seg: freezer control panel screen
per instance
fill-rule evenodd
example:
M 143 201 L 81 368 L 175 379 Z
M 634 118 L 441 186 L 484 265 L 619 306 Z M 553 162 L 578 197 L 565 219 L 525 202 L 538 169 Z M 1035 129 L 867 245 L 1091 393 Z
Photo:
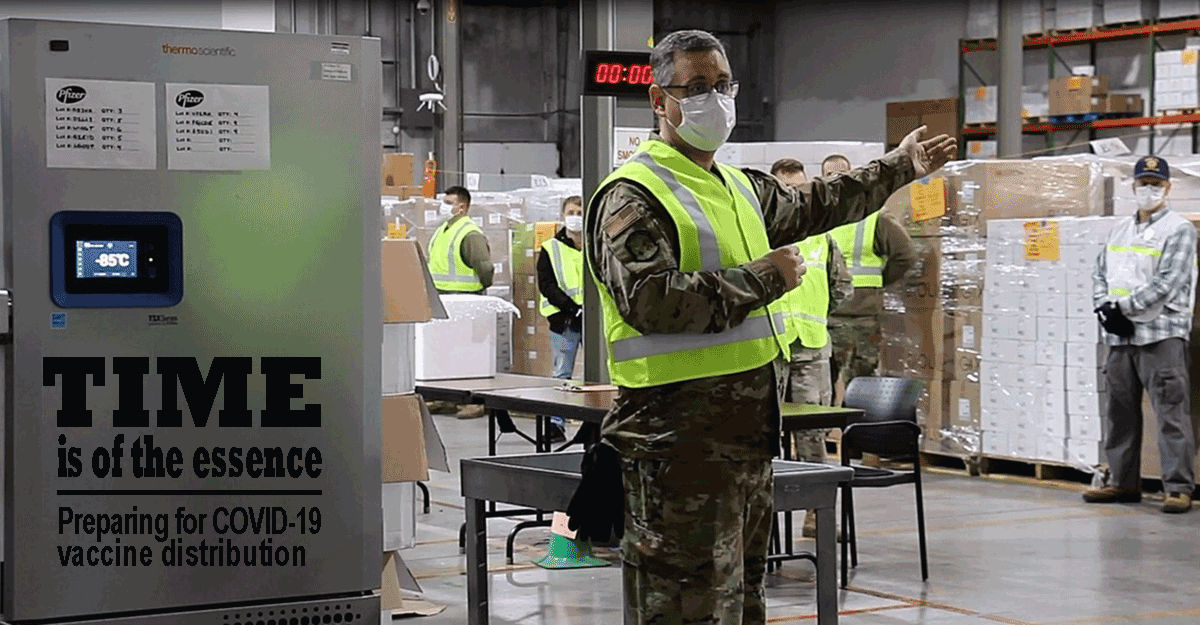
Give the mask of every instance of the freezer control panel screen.
M 174 307 L 183 297 L 182 222 L 176 214 L 164 212 L 103 211 L 66 211 L 55 214 L 51 221 L 51 295 L 55 303 L 62 308 Z
M 76 242 L 75 266 L 77 278 L 138 278 L 138 242 L 131 240 L 83 240 Z

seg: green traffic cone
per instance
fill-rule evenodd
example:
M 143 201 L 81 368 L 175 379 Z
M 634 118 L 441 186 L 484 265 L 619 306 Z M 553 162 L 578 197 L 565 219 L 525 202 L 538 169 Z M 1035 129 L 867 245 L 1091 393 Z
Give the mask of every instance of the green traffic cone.
M 538 566 L 548 569 L 561 569 L 607 567 L 610 563 L 603 559 L 595 557 L 591 541 L 579 540 L 562 535 L 557 531 L 564 531 L 566 527 L 566 515 L 560 512 L 556 512 L 552 529 L 549 550 L 546 556 L 533 562 Z

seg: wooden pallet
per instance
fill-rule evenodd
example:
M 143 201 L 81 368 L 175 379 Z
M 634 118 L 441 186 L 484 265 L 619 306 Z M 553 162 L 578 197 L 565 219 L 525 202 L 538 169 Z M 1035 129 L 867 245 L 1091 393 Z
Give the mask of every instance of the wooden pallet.
M 931 451 L 921 451 L 921 457 L 922 467 L 946 469 L 963 472 L 971 476 L 979 476 L 981 470 L 978 455 L 962 455 Z
M 968 128 L 985 128 L 994 126 L 997 124 L 994 122 L 978 122 L 974 123 L 964 123 L 964 126 Z
M 965 46 L 971 46 L 988 43 L 996 43 L 996 38 L 976 38 L 974 39 L 962 39 L 961 44 Z
M 1200 15 L 1194 15 L 1190 16 L 1183 16 L 1167 18 L 1158 18 L 1155 23 L 1162 24 L 1200 20 Z
M 1140 20 L 1105 24 L 1099 27 L 1100 30 L 1117 30 L 1142 26 L 1146 26 L 1152 23 L 1150 19 Z
M 1022 477 L 1030 477 L 1040 480 L 1062 481 L 1088 484 L 1092 483 L 1092 474 L 1067 464 L 1059 462 L 1025 459 L 1003 456 L 982 455 L 979 459 L 980 463 L 980 471 L 982 475 L 996 475 Z
M 1096 27 L 1081 27 L 1083 28 L 1061 29 L 1053 29 L 1052 32 L 1054 36 L 1062 36 L 1076 34 L 1082 34 L 1096 31 Z
M 1050 116 L 1036 116 L 1034 117 L 1029 117 L 1023 118 L 1023 124 L 1046 124 L 1050 123 Z

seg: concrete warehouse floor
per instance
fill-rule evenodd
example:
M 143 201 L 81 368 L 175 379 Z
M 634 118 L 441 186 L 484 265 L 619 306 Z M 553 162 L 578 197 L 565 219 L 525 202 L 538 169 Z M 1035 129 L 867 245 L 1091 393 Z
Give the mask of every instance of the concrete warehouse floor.
M 921 583 L 911 485 L 862 492 L 856 496 L 860 563 L 848 589 L 840 592 L 841 622 L 847 625 L 935 624 L 1084 625 L 1116 624 L 1193 625 L 1200 622 L 1200 509 L 1186 515 L 1163 515 L 1153 499 L 1139 505 L 1093 506 L 1080 501 L 1081 486 L 960 476 L 941 472 L 928 475 L 926 497 L 931 581 Z M 546 571 L 529 563 L 545 553 L 549 529 L 529 529 L 518 535 L 514 566 L 504 565 L 504 540 L 515 521 L 489 520 L 492 624 L 621 624 L 622 618 L 619 560 L 610 568 Z M 424 590 L 424 599 L 448 606 L 441 614 L 412 621 L 426 625 L 466 623 L 465 557 L 458 554 L 457 532 L 464 518 L 457 471 L 459 458 L 486 455 L 487 419 L 459 420 L 452 416 L 435 416 L 455 474 L 431 473 L 431 514 L 418 513 L 417 546 L 400 552 Z M 769 623 L 816 623 L 811 564 L 799 561 L 786 563 L 781 572 L 768 577 Z M 533 447 L 511 434 L 502 437 L 499 453 L 527 453 Z M 530 432 L 532 421 L 517 424 Z M 609 552 L 598 549 L 598 556 L 615 557 Z

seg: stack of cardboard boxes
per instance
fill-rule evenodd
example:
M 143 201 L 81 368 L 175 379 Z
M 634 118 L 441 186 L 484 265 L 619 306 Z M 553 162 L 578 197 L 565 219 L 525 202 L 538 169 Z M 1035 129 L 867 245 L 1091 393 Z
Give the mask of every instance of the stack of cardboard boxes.
M 1200 107 L 1200 85 L 1197 80 L 1200 76 L 1198 57 L 1200 53 L 1200 43 L 1189 39 L 1188 46 L 1182 50 L 1159 51 L 1155 53 L 1155 74 L 1154 91 L 1156 112 L 1161 112 L 1185 109 L 1192 109 Z
M 547 318 L 540 313 L 540 293 L 537 281 L 537 262 L 540 257 L 542 243 L 554 237 L 560 225 L 554 222 L 536 222 L 514 228 L 512 235 L 511 257 L 513 264 L 513 302 L 520 311 L 520 316 L 513 321 L 512 340 L 512 372 L 533 375 L 551 376 L 553 369 L 553 355 Z M 582 362 L 582 358 L 577 358 L 577 363 Z
M 995 220 L 988 223 L 988 264 L 984 301 L 984 339 L 980 401 L 985 455 L 1093 466 L 1099 461 L 1099 415 L 1104 401 L 1100 369 L 1104 351 L 1092 304 L 1092 269 L 1116 218 L 1104 217 L 1038 219 L 1034 220 Z
M 382 355 L 381 448 L 384 551 L 382 555 L 381 598 L 382 608 L 403 613 L 419 611 L 430 604 L 402 600 L 400 594 L 400 571 L 405 568 L 398 550 L 414 546 L 416 533 L 415 482 L 429 480 L 429 469 L 449 471 L 444 449 L 434 423 L 420 396 L 415 393 L 415 325 L 445 316 L 422 255 L 415 242 L 408 240 L 383 240 L 382 245 L 383 334 Z
M 415 163 L 413 154 L 403 153 L 385 153 L 382 160 L 381 177 L 381 196 L 398 199 L 404 199 L 421 193 L 421 187 L 414 186 L 415 174 Z
M 983 290 L 988 257 L 989 218 L 1103 214 L 1111 210 L 1103 195 L 1104 183 L 1097 169 L 1087 164 L 1029 161 L 994 160 L 954 162 L 931 179 L 920 181 L 890 198 L 884 210 L 905 225 L 920 253 L 921 265 L 900 291 L 887 297 L 881 323 L 880 373 L 926 380 L 927 393 L 919 412 L 927 450 L 964 455 L 980 453 L 981 447 L 981 366 L 989 324 L 984 317 Z M 923 184 L 935 188 L 944 199 L 942 215 L 929 214 L 928 194 L 914 194 L 914 187 Z M 914 198 L 918 198 L 918 212 L 914 215 Z M 1035 298 L 1027 306 L 1037 306 Z M 1031 360 L 1035 354 L 1026 349 Z

